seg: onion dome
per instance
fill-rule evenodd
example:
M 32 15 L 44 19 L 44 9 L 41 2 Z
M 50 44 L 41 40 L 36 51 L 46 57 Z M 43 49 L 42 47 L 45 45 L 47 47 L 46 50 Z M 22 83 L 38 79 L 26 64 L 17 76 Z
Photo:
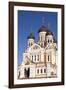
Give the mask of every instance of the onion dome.
M 43 25 L 42 25 L 39 30 L 38 33 L 41 32 L 48 32 L 48 28 L 47 28 Z
M 50 31 L 49 30 L 46 34 L 46 36 L 48 35 L 52 35 L 54 34 Z
M 35 38 L 31 32 L 27 38 L 28 39 L 35 39 Z

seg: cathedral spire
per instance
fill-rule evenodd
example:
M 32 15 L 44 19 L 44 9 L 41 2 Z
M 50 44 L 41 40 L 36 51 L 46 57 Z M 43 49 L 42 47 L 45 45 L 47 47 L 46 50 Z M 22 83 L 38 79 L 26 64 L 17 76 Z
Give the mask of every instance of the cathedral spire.
M 32 26 L 33 22 L 31 18 L 30 25 L 30 33 L 32 33 Z
M 27 38 L 30 39 L 35 39 L 34 35 L 33 37 L 32 28 L 32 23 L 30 23 L 30 32 Z

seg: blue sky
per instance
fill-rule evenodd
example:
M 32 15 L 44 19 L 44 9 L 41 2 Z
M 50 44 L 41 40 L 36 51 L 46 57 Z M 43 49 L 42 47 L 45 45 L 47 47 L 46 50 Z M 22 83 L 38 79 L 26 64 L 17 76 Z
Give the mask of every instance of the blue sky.
M 30 32 L 32 32 L 35 37 L 35 41 L 39 40 L 38 39 L 38 29 L 43 25 L 47 27 L 48 27 L 48 23 L 50 23 L 50 31 L 52 31 L 56 40 L 57 40 L 57 13 L 55 12 L 48 12 L 34 11 L 27 11 L 19 10 L 18 13 L 18 64 L 21 64 L 22 62 L 22 60 L 23 56 L 22 56 L 25 49 L 26 47 L 27 49 L 27 38 Z M 41 19 L 44 18 L 44 21 Z

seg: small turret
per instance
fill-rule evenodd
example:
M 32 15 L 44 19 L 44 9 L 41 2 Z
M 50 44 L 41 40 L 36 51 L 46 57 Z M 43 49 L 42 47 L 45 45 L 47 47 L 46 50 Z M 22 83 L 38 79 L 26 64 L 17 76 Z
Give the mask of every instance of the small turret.
M 48 44 L 53 43 L 53 33 L 49 31 L 49 32 L 46 33 L 46 43 Z
M 27 38 L 28 40 L 28 47 L 30 47 L 34 44 L 34 40 L 35 38 L 31 32 Z
M 39 43 L 41 46 L 42 47 L 46 46 L 45 45 L 45 41 L 46 37 L 45 37 L 48 30 L 43 24 L 39 29 L 38 34 L 39 32 Z

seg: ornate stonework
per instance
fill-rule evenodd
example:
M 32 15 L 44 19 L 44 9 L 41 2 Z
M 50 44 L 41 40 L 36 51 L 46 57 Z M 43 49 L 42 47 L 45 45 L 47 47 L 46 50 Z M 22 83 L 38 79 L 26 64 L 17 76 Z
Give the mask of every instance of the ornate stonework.
M 32 36 L 32 32 L 28 37 L 28 42 L 27 40 L 28 44 L 27 42 L 27 48 L 23 54 L 23 59 L 22 63 L 18 68 L 18 78 L 20 79 L 25 78 L 23 79 L 29 78 L 27 79 L 32 78 L 47 78 L 52 77 L 50 78 L 55 77 L 57 77 L 57 43 L 56 43 L 54 38 L 52 32 L 51 32 L 44 26 L 43 26 L 39 29 L 38 33 L 39 31 L 39 35 L 38 42 L 35 42 L 35 39 L 33 35 Z

